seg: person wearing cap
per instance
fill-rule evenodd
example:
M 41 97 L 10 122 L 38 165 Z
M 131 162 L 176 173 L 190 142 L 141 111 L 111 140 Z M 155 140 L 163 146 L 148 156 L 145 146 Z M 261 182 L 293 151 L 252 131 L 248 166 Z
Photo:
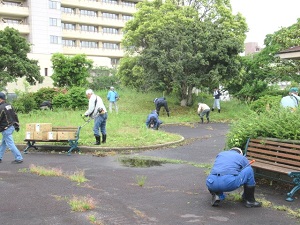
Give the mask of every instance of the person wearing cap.
M 4 93 L 0 92 L 0 131 L 2 134 L 2 139 L 0 147 L 0 163 L 2 162 L 3 156 L 7 148 L 10 149 L 13 155 L 15 160 L 11 163 L 18 164 L 23 162 L 23 158 L 20 152 L 16 146 L 14 142 L 13 137 L 12 135 L 15 130 L 19 132 L 19 122 L 18 117 L 12 106 L 8 103 L 6 101 L 6 97 Z
M 156 111 L 157 110 L 153 110 L 147 117 L 146 122 L 146 127 L 149 128 L 156 130 L 158 130 L 159 127 L 162 123 L 161 119 L 160 121 L 158 115 Z
M 292 110 L 290 111 L 295 111 L 298 107 L 300 99 L 300 97 L 298 95 L 298 88 L 294 87 L 292 87 L 289 91 L 289 95 L 286 96 L 281 99 L 280 105 L 285 108 L 289 108 Z
M 157 114 L 159 115 L 160 109 L 162 107 L 164 107 L 167 113 L 168 117 L 170 116 L 169 111 L 168 105 L 165 97 L 161 97 L 159 98 L 155 98 L 154 101 L 155 106 Z
M 217 108 L 219 113 L 220 113 L 220 99 L 221 93 L 217 87 L 215 88 L 214 89 L 213 95 L 214 97 L 213 107 L 212 107 L 211 111 L 214 111 L 214 108 Z
M 254 197 L 255 186 L 256 184 L 254 176 L 254 172 L 247 158 L 243 154 L 242 150 L 238 147 L 234 147 L 229 150 L 220 152 L 216 158 L 213 166 L 209 175 L 206 180 L 206 185 L 212 196 L 211 206 L 218 206 L 221 200 L 224 200 L 225 198 L 224 192 L 229 192 L 233 191 L 244 185 L 244 192 L 242 198 L 244 203 L 247 208 L 256 207 L 260 207 L 261 203 L 256 201 Z
M 203 117 L 206 116 L 207 122 L 208 124 L 209 122 L 210 107 L 207 104 L 203 103 L 198 103 L 198 107 L 197 112 L 200 117 L 201 121 L 202 124 L 203 122 Z
M 111 114 L 112 110 L 112 106 L 114 105 L 116 112 L 117 114 L 118 112 L 118 108 L 117 101 L 119 100 L 119 96 L 117 92 L 115 91 L 114 87 L 110 87 L 110 89 L 107 95 L 107 98 L 109 102 L 109 111 Z
M 106 131 L 107 112 L 106 108 L 101 98 L 95 94 L 94 94 L 93 90 L 89 89 L 87 90 L 86 91 L 86 95 L 89 100 L 88 109 L 83 115 L 82 113 L 82 117 L 89 117 L 93 119 L 94 119 L 94 124 L 93 128 L 94 136 L 96 140 L 95 145 L 99 145 L 101 144 L 101 140 L 100 133 L 101 131 L 102 137 L 102 143 L 106 143 L 107 136 Z

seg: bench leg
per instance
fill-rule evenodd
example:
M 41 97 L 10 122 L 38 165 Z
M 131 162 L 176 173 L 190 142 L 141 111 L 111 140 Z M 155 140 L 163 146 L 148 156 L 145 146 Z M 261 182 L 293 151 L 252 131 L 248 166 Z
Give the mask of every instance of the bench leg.
M 300 173 L 296 172 L 297 173 L 293 172 L 291 172 L 288 174 L 290 177 L 294 177 L 293 182 L 296 186 L 288 193 L 287 194 L 288 198 L 287 196 L 286 201 L 292 202 L 294 200 L 293 197 L 295 193 L 299 190 L 300 190 Z
M 70 156 L 73 150 L 78 149 L 80 152 L 80 149 L 78 147 L 78 141 L 76 140 L 69 140 L 69 143 L 71 147 L 70 148 L 68 151 L 68 156 Z
M 35 141 L 27 141 L 27 146 L 24 150 L 24 152 L 23 150 L 24 154 L 27 154 L 28 149 L 30 148 L 34 148 L 35 150 L 39 149 L 35 146 L 34 147 Z

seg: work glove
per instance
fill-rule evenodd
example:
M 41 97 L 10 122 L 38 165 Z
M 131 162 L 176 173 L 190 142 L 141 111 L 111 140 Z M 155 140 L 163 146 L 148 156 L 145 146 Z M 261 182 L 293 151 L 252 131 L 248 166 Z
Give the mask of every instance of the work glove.
M 87 117 L 87 115 L 83 114 L 81 114 L 82 119 L 83 118 Z

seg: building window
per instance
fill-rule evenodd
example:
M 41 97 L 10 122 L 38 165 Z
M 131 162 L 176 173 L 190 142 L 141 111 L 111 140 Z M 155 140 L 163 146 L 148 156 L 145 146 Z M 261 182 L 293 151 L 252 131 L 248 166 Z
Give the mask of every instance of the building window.
M 103 45 L 103 49 L 119 49 L 119 44 L 113 43 L 105 43 L 104 41 Z
M 81 47 L 86 48 L 98 48 L 98 43 L 97 42 L 87 41 L 81 41 L 80 44 Z
M 62 42 L 63 46 L 74 47 L 76 46 L 76 41 L 74 40 L 67 40 L 66 39 L 62 40 Z
M 60 19 L 54 18 L 50 18 L 50 26 L 60 26 L 61 24 L 61 23 Z
M 75 14 L 75 9 L 73 8 L 61 7 L 61 11 L 64 13 L 73 14 Z
M 16 19 L 7 18 L 3 18 L 2 20 L 4 23 L 13 24 L 21 24 L 22 22 L 22 20 Z
M 2 1 L 1 0 L 2 4 L 6 5 L 15 6 L 22 6 L 22 3 L 21 2 L 7 1 Z
M 117 28 L 103 27 L 102 32 L 105 33 L 114 34 L 118 34 L 119 32 L 119 30 Z
M 80 10 L 80 15 L 84 15 L 88 16 L 97 17 L 97 12 L 96 11 L 86 10 Z
M 82 25 L 80 26 L 81 30 L 81 31 L 94 32 L 98 32 L 98 28 L 95 26 L 86 25 Z
M 59 38 L 60 40 L 59 36 L 50 35 L 50 43 L 53 44 L 59 44 Z
M 103 3 L 116 4 L 118 4 L 118 1 L 116 0 L 102 0 Z
M 59 9 L 60 7 L 60 2 L 55 1 L 51 0 L 49 0 L 49 8 L 52 9 Z
M 111 58 L 111 65 L 118 65 L 119 64 L 119 60 L 121 59 L 115 58 Z
M 133 16 L 127 15 L 123 15 L 122 18 L 123 20 L 127 21 L 133 19 Z
M 122 5 L 130 7 L 135 7 L 135 3 L 134 2 L 130 2 L 124 1 L 123 0 Z
M 62 29 L 73 30 L 75 30 L 75 26 L 76 28 L 75 24 L 66 23 L 62 23 Z
M 117 14 L 107 13 L 103 13 L 102 16 L 104 18 L 117 19 L 118 19 L 118 15 Z

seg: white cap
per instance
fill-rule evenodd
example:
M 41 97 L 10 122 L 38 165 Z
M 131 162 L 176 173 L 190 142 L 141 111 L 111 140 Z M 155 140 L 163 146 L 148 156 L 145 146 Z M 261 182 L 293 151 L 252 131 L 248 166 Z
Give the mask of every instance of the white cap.
M 94 93 L 92 89 L 88 89 L 87 91 L 86 89 L 86 95 L 91 94 L 93 94 Z

